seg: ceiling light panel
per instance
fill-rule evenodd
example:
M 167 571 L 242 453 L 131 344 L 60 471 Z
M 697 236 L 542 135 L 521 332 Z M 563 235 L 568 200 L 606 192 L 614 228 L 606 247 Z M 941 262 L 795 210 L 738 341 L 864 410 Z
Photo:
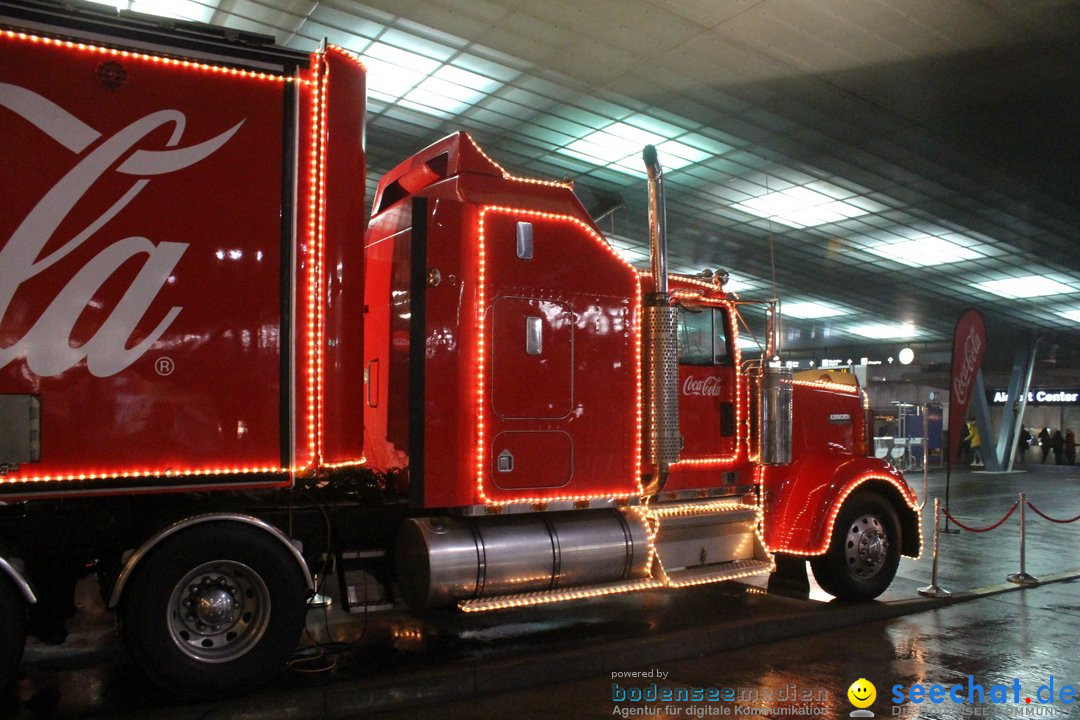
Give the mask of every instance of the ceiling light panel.
M 480 57 L 472 54 L 459 52 L 453 59 L 454 65 L 465 69 L 505 83 L 513 81 L 526 89 L 543 91 L 550 87 L 550 83 L 546 83 L 537 78 L 528 78 L 521 75 L 520 71 L 485 58 Z
M 94 3 L 113 7 L 119 9 L 128 9 L 130 3 L 126 0 L 88 0 Z
M 856 325 L 845 328 L 846 332 L 861 337 L 879 340 L 904 339 L 915 337 L 920 334 L 912 322 L 903 323 L 875 323 Z
M 1020 277 L 1014 277 L 976 283 L 972 283 L 971 286 L 992 294 L 1011 299 L 1017 299 L 1048 296 L 1072 293 L 1078 291 L 1073 286 L 1043 275 L 1028 275 Z
M 676 141 L 670 140 L 663 142 L 656 146 L 661 162 L 666 163 L 663 167 L 674 167 L 677 162 L 680 168 L 688 164 L 704 162 L 713 156 L 709 153 L 683 142 L 685 136 Z
M 772 220 L 796 228 L 813 227 L 867 214 L 866 210 L 804 186 L 800 186 L 767 193 L 733 205 L 735 208 L 752 215 Z M 844 193 L 842 189 L 836 188 L 837 193 Z
M 404 49 L 382 41 L 370 43 L 361 53 L 367 72 L 367 86 L 369 97 L 376 102 L 393 103 L 434 116 L 444 118 L 456 115 L 474 105 L 504 85 L 501 81 L 480 73 L 450 64 L 431 56 L 448 57 L 453 53 L 451 48 L 432 43 L 417 47 L 425 54 Z
M 706 154 L 707 160 L 724 154 L 733 150 L 732 146 L 720 142 L 707 137 L 697 132 L 692 132 L 677 136 L 679 141 Z
M 90 0 L 96 3 L 134 12 L 176 19 L 208 23 L 212 17 L 217 6 L 217 2 L 198 2 L 194 0 Z
M 378 38 L 381 43 L 397 48 L 406 48 L 407 52 L 437 61 L 441 63 L 449 62 L 452 57 L 458 53 L 457 41 L 452 45 L 442 43 L 411 33 L 388 27 Z
M 352 38 L 341 45 L 350 48 L 359 44 L 360 49 L 387 30 L 386 25 L 319 3 L 307 17 L 307 21 L 302 24 L 298 33 L 311 38 L 329 37 L 336 42 L 335 36 L 344 34 Z M 234 9 L 240 4 L 234 3 Z
M 801 319 L 821 319 L 848 314 L 848 310 L 829 303 L 814 301 L 797 301 L 782 304 L 781 309 L 783 316 Z
M 869 252 L 889 260 L 909 266 L 920 267 L 945 264 L 983 257 L 983 254 L 971 247 L 930 235 L 924 235 L 919 237 L 874 245 L 864 248 Z
M 402 102 L 443 115 L 454 115 L 459 114 L 485 97 L 500 86 L 498 82 L 478 74 L 448 65 L 444 65 L 418 84 L 415 88 L 404 95 Z
M 422 82 L 440 66 L 438 61 L 412 54 L 382 43 L 372 43 L 363 54 L 363 61 L 367 69 L 367 87 L 369 95 L 377 99 L 388 101 L 395 101 Z
M 638 126 L 646 123 L 641 116 L 635 116 L 633 125 L 628 121 L 611 123 L 572 142 L 561 148 L 560 152 L 605 166 L 610 166 L 629 174 L 646 175 L 641 156 L 642 149 L 647 145 L 656 145 L 662 167 L 666 170 L 674 170 L 712 158 L 709 153 L 677 140 L 668 140 L 665 136 Z M 685 131 L 679 130 L 680 136 L 685 135 Z

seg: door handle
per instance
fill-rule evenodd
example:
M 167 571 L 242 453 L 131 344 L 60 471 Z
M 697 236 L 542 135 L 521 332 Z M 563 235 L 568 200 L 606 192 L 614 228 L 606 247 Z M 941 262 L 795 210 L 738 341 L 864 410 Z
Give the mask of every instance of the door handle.
M 379 360 L 376 358 L 370 361 L 364 373 L 367 387 L 367 396 L 366 400 L 369 407 L 374 408 L 378 406 L 379 384 Z
M 542 318 L 538 317 L 526 317 L 526 354 L 534 356 L 542 354 L 543 345 L 542 330 Z

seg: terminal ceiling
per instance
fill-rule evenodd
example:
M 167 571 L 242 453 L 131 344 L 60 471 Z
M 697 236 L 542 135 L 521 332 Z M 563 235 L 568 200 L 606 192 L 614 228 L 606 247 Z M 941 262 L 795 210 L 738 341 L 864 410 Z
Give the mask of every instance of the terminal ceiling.
M 943 342 L 963 309 L 978 306 L 988 318 L 992 344 L 1029 331 L 1048 333 L 1063 350 L 1080 343 L 1080 2 L 1061 0 L 372 0 L 362 4 L 351 0 L 132 0 L 131 9 L 172 12 L 242 30 L 271 34 L 290 47 L 309 50 L 324 38 L 360 53 L 369 69 L 369 183 L 409 154 L 460 127 L 469 131 L 494 158 L 516 173 L 572 179 L 585 205 L 621 250 L 646 262 L 646 188 L 639 153 L 644 142 L 657 143 L 666 171 L 671 265 L 679 272 L 725 267 L 742 297 L 770 297 L 775 293 L 785 300 L 789 347 L 816 349 Z

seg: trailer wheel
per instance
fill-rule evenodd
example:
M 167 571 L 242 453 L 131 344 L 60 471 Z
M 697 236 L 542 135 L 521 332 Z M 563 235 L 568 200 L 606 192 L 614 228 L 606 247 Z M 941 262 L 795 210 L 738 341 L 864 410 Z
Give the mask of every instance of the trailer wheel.
M 27 609 L 23 598 L 16 587 L 7 577 L 0 575 L 0 691 L 7 689 L 14 680 L 23 655 L 26 638 L 26 623 Z
M 297 562 L 274 538 L 255 528 L 234 523 L 207 523 L 169 537 L 143 561 L 124 593 L 120 609 L 120 621 L 125 643 L 133 658 L 158 685 L 172 692 L 201 695 L 235 694 L 252 689 L 282 670 L 296 645 L 305 621 L 307 585 Z
M 900 525 L 895 509 L 883 496 L 870 490 L 862 490 L 854 493 L 846 500 L 835 522 L 829 548 L 826 554 L 811 559 L 811 567 L 815 578 L 822 589 L 841 600 L 868 600 L 877 597 L 889 586 L 895 576 L 899 561 L 901 544 Z

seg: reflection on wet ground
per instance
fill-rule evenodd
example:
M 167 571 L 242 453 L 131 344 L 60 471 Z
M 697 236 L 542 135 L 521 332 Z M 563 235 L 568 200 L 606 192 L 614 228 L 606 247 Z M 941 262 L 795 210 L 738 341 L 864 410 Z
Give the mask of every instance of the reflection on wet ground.
M 612 717 L 634 709 L 639 717 L 735 717 L 751 712 L 760 717 L 845 717 L 855 710 L 846 690 L 861 677 L 876 686 L 876 698 L 867 709 L 877 716 L 951 718 L 1069 716 L 1080 714 L 1060 699 L 1064 685 L 1080 686 L 1076 645 L 1080 637 L 1080 581 L 1063 581 L 1037 588 L 994 595 L 890 620 L 870 621 L 865 607 L 816 602 L 826 598 L 815 588 L 809 601 L 771 596 L 730 583 L 681 591 L 653 591 L 555 606 L 472 615 L 450 613 L 346 615 L 337 607 L 311 611 L 305 651 L 272 688 L 239 701 L 205 704 L 156 692 L 126 661 L 106 613 L 88 586 L 81 589 L 82 613 L 70 643 L 57 649 L 31 644 L 18 692 L 0 705 L 2 718 L 77 717 L 187 718 L 204 717 L 367 717 L 377 708 L 397 707 L 382 718 Z M 1068 518 L 1080 512 L 1080 473 L 1052 468 L 1038 473 L 1007 475 L 960 473 L 951 479 L 953 514 L 968 525 L 988 525 L 1000 518 L 1023 488 L 1042 511 Z M 947 535 L 941 539 L 940 585 L 954 591 L 1002 584 L 1019 566 L 1016 517 L 992 533 Z M 1056 526 L 1028 515 L 1027 571 L 1043 577 L 1079 568 L 1080 523 Z M 1021 683 L 1021 705 L 894 702 L 895 685 L 907 700 L 914 686 L 968 684 L 969 675 L 989 693 L 991 686 Z M 930 553 L 917 560 L 903 560 L 898 579 L 874 609 L 899 609 L 916 599 L 915 588 L 929 582 Z M 679 689 L 735 693 L 730 701 L 677 701 Z M 631 691 L 672 693 L 670 702 L 616 701 L 612 696 Z M 1057 703 L 1040 705 L 1036 692 L 1052 679 Z M 924 515 L 924 543 L 929 550 L 932 538 L 932 498 Z M 943 477 L 931 477 L 931 495 L 943 495 Z M 488 695 L 475 689 L 525 689 Z M 652 671 L 652 678 L 626 674 Z
M 855 710 L 846 693 L 851 684 L 863 677 L 876 687 L 876 700 L 867 708 L 878 717 L 969 718 L 1080 717 L 1077 707 L 1060 701 L 1067 685 L 1080 690 L 1080 655 L 1075 651 L 1080 634 L 1080 580 L 1035 589 L 998 595 L 902 618 L 854 627 L 839 633 L 818 634 L 685 660 L 605 669 L 603 676 L 510 693 L 380 714 L 380 718 L 548 718 L 596 718 L 618 716 L 617 710 L 653 710 L 653 714 L 621 715 L 627 717 L 696 717 L 753 715 L 768 717 L 845 717 Z M 644 702 L 616 701 L 633 687 L 645 693 L 684 689 L 730 690 L 731 701 Z M 945 686 L 943 702 L 894 703 L 894 694 L 900 691 L 907 700 L 916 684 L 929 690 L 935 684 Z M 991 703 L 990 692 L 993 685 L 1007 686 L 1007 704 Z M 968 703 L 969 683 L 983 687 L 983 702 Z M 1050 682 L 1054 684 L 1055 703 L 1040 704 L 1037 693 L 1041 686 L 1045 700 Z M 953 703 L 946 694 L 957 683 L 962 703 Z M 652 673 L 650 677 L 626 678 L 621 675 L 634 671 Z M 1019 681 L 1019 704 L 1013 703 L 1015 682 Z

